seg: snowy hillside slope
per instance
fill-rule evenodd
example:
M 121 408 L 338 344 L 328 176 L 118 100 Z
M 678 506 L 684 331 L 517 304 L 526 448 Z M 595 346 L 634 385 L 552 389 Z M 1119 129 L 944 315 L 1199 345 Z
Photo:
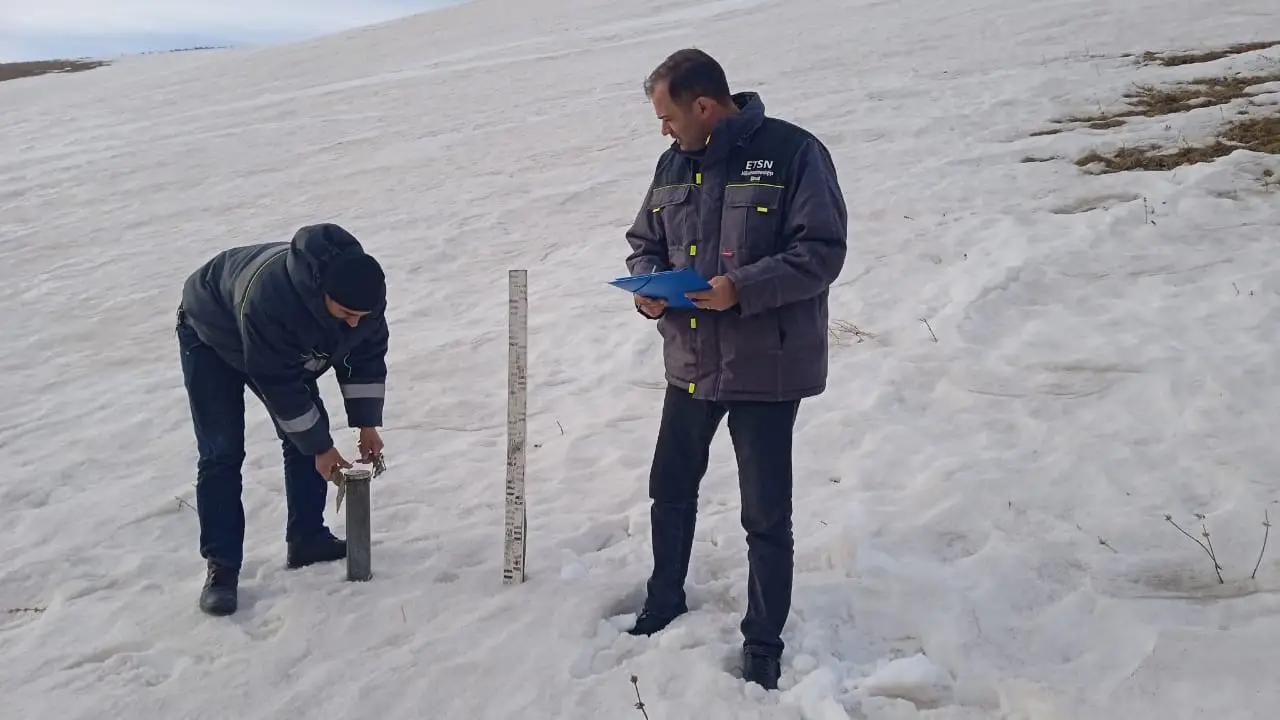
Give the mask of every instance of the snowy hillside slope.
M 129 58 L 90 72 L 0 83 L 0 446 L 8 466 L 0 482 L 0 689 L 7 719 L 119 718 L 637 718 L 633 673 L 651 720 L 734 718 L 1152 719 L 1273 717 L 1280 698 L 1271 662 L 1280 639 L 1280 549 L 1268 550 L 1251 580 L 1278 480 L 1280 195 L 1263 174 L 1278 158 L 1248 152 L 1170 172 L 1087 175 L 1072 159 L 1146 141 L 1194 142 L 1232 115 L 1276 105 L 1277 94 L 1101 130 L 1051 122 L 1116 106 L 1131 85 L 1276 69 L 1280 46 L 1172 68 L 1121 55 L 1280 39 L 1275 9 L 1261 0 L 1207 2 L 712 0 L 471 2 L 430 14 L 285 47 Z M 848 265 L 832 294 L 831 390 L 801 409 L 797 441 L 797 576 L 781 692 L 767 694 L 732 675 L 747 574 L 731 448 L 722 432 L 706 480 L 690 578 L 693 613 L 648 640 L 623 635 L 649 567 L 646 478 L 662 394 L 658 335 L 606 281 L 623 272 L 624 237 L 665 141 L 639 84 L 670 50 L 705 47 L 725 64 L 735 90 L 758 90 L 770 112 L 816 131 L 833 151 L 852 215 Z M 240 613 L 224 620 L 201 616 L 193 490 L 195 453 L 172 328 L 180 284 L 193 267 L 227 245 L 282 239 L 311 221 L 342 222 L 390 268 L 392 352 L 386 434 L 389 469 L 374 489 L 374 582 L 345 584 L 340 565 L 285 572 L 279 447 L 262 407 L 250 401 L 245 499 L 249 521 Z M 522 587 L 500 586 L 506 347 L 506 271 L 530 270 L 530 577 Z M 1195 534 L 1207 526 L 1224 574 L 1164 517 Z M 322 385 L 337 428 L 346 424 L 335 385 Z

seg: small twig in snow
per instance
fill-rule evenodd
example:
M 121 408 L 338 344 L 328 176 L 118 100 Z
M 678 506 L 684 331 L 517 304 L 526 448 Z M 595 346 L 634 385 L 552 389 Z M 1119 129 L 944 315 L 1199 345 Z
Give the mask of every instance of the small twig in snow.
M 1104 538 L 1100 537 L 1098 539 L 1099 544 L 1110 549 L 1114 554 L 1119 552 L 1104 539 Z
M 644 702 L 642 701 L 638 687 L 638 677 L 635 675 L 631 675 L 630 680 L 635 689 L 637 701 L 634 707 L 641 712 L 645 720 L 649 720 Z
M 186 501 L 180 497 L 176 496 L 174 497 L 177 502 L 178 510 L 185 506 L 195 512 L 196 508 Z
M 921 316 L 920 321 L 925 324 L 926 328 L 928 329 L 933 340 L 936 344 L 938 342 L 938 338 L 932 329 L 927 319 Z
M 1263 525 L 1265 529 L 1264 534 L 1264 538 L 1258 559 L 1250 579 L 1256 579 L 1256 574 L 1260 566 L 1266 546 L 1269 533 L 1269 529 L 1271 525 L 1269 521 L 1269 512 L 1264 507 L 1264 521 Z
M 857 343 L 863 343 L 865 338 L 876 338 L 875 334 L 862 330 L 853 323 L 842 320 L 835 320 L 830 323 L 829 330 L 829 335 L 836 344 L 842 344 L 846 336 L 851 336 L 855 337 Z
M 564 435 L 565 433 L 564 429 L 560 422 L 557 419 L 556 423 L 559 429 L 561 435 Z
M 1211 558 L 1214 562 L 1216 568 L 1220 570 L 1221 566 L 1217 563 L 1216 555 L 1213 549 L 1209 531 L 1208 531 L 1206 526 L 1202 524 L 1202 536 L 1205 538 Z M 1219 571 L 1218 576 L 1221 584 L 1224 582 Z
M 1172 515 L 1166 513 L 1165 519 L 1178 530 L 1183 534 L 1197 543 L 1209 556 L 1213 562 L 1217 576 L 1221 584 L 1225 583 L 1220 572 L 1221 568 L 1213 551 L 1198 539 L 1183 529 L 1172 519 Z M 1208 539 L 1208 532 L 1206 528 L 1203 535 Z
M 45 612 L 46 608 L 42 607 L 19 607 L 6 610 L 6 614 L 23 614 L 28 613 L 39 614 Z

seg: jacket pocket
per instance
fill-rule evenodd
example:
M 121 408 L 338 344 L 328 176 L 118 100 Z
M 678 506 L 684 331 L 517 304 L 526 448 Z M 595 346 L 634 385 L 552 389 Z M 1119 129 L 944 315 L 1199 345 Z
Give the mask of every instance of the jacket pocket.
M 649 206 L 650 211 L 656 214 L 658 223 L 667 242 L 668 254 L 674 268 L 682 269 L 691 265 L 690 253 L 687 248 L 696 236 L 697 215 L 692 200 L 692 184 L 675 184 L 656 188 L 650 193 Z
M 768 397 L 776 394 L 782 386 L 784 352 L 777 310 L 770 310 L 747 318 L 723 313 L 719 346 L 721 379 L 721 391 L 740 397 Z
M 663 355 L 665 371 L 674 379 L 686 383 L 695 382 L 697 378 L 698 358 L 697 340 L 694 315 L 687 311 L 670 309 L 657 320 L 657 326 L 663 340 Z
M 781 186 L 758 183 L 744 183 L 726 185 L 721 237 L 722 264 L 727 270 L 743 266 L 781 251 L 779 214 L 783 190 Z

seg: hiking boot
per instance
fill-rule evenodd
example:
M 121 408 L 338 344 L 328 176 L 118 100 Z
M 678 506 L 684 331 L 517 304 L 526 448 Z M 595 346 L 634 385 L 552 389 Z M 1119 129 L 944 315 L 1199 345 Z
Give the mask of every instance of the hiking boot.
M 678 608 L 673 612 L 660 613 L 651 610 L 646 606 L 639 615 L 633 627 L 626 631 L 632 636 L 648 636 L 656 633 L 664 629 L 679 616 L 687 612 L 687 608 L 682 606 Z
M 771 656 L 748 652 L 743 653 L 743 679 L 747 682 L 753 682 L 768 690 L 776 690 L 781 672 L 779 659 Z
M 206 579 L 199 600 L 199 604 L 202 611 L 212 616 L 224 616 L 233 614 L 237 610 L 238 602 L 237 586 L 238 582 L 238 571 L 209 562 Z
M 322 562 L 330 562 L 347 558 L 347 547 L 345 541 L 337 538 L 329 531 L 325 530 L 321 534 L 303 541 L 296 541 L 288 543 L 287 559 L 287 568 L 296 569 Z

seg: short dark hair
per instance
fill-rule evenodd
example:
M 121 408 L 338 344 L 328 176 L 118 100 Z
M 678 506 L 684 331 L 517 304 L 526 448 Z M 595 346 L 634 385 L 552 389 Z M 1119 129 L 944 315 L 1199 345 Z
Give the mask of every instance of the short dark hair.
M 666 81 L 668 93 L 677 104 L 686 105 L 698 97 L 707 97 L 719 102 L 731 102 L 731 94 L 724 70 L 718 62 L 704 51 L 694 48 L 687 48 L 672 53 L 649 75 L 644 84 L 645 96 L 651 98 L 656 85 L 661 82 Z

